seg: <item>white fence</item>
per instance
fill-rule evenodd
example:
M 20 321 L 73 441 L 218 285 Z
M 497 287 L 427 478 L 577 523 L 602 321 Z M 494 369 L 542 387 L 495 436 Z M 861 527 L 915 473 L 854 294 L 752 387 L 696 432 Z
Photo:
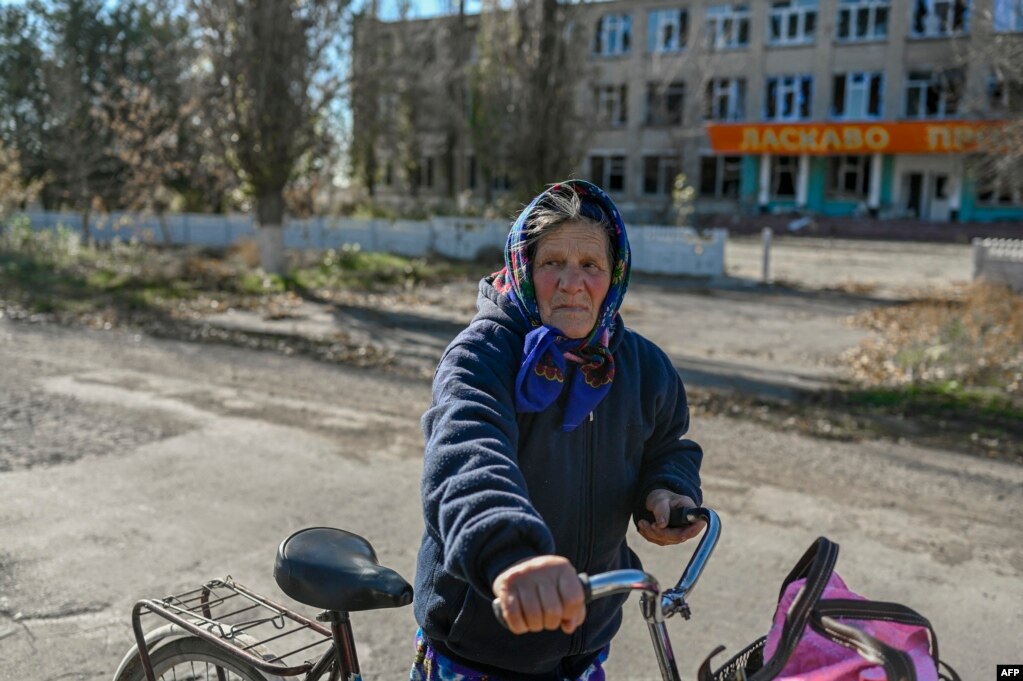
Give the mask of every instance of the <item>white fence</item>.
M 1023 293 L 1023 240 L 1007 239 L 978 239 L 973 239 L 973 280 L 984 279 L 989 281 L 1007 284 L 1016 291 Z
M 354 243 L 366 251 L 388 252 L 408 256 L 421 256 L 431 252 L 456 259 L 471 260 L 490 250 L 496 253 L 503 248 L 509 225 L 506 221 L 465 218 L 439 217 L 424 221 L 316 217 L 307 219 L 290 219 L 286 221 L 284 233 L 285 247 L 293 249 L 324 250 Z M 705 277 L 724 275 L 724 253 L 728 230 L 713 229 L 704 237 L 692 228 L 649 226 L 630 226 L 629 236 L 633 254 L 633 270 L 640 272 Z M 256 237 L 252 216 L 239 214 L 227 215 L 173 214 L 165 217 L 165 228 L 172 243 L 225 248 L 240 239 Z M 145 242 L 160 243 L 166 238 L 156 217 L 119 213 L 93 216 L 90 220 L 90 234 L 99 242 L 136 239 Z M 81 233 L 82 218 L 79 213 L 29 212 L 28 217 L 34 229 L 47 229 L 61 225 Z

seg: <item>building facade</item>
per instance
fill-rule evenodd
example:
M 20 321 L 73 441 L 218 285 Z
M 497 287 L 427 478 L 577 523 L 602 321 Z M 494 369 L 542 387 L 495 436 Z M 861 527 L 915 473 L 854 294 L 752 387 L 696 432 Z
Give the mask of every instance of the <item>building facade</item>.
M 591 82 L 579 90 L 579 106 L 592 107 L 598 122 L 578 173 L 609 189 L 632 219 L 655 221 L 669 213 L 673 180 L 681 171 L 696 190 L 698 212 L 745 214 L 795 212 L 835 216 L 909 217 L 934 221 L 1023 220 L 1023 182 L 1014 174 L 991 177 L 974 172 L 971 161 L 998 143 L 1000 125 L 1023 116 L 1023 89 L 1015 73 L 993 69 L 993 49 L 1023 40 L 1022 0 L 765 0 L 738 2 L 715 0 L 634 0 L 581 4 L 573 7 L 578 48 L 587 51 Z M 425 133 L 416 182 L 424 197 L 466 192 L 483 194 L 473 150 L 466 149 L 440 173 L 439 145 Z M 386 162 L 380 196 L 399 195 L 403 188 Z M 380 30 L 421 33 L 424 22 L 381 25 Z

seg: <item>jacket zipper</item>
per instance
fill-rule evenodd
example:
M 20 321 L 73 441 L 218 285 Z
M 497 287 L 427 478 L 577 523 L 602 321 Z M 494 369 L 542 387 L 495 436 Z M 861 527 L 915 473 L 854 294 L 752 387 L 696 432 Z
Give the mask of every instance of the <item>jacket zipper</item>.
M 584 447 L 586 462 L 586 475 L 584 497 L 584 507 L 587 519 L 583 535 L 584 543 L 579 554 L 583 559 L 583 564 L 575 566 L 582 571 L 588 571 L 592 556 L 594 525 L 592 514 L 594 503 L 593 495 L 594 457 L 592 449 L 594 413 L 590 411 L 588 418 L 588 423 L 584 426 L 585 430 Z M 583 631 L 587 624 L 585 620 L 582 625 L 574 632 L 570 655 L 578 655 L 581 651 L 583 640 Z
M 591 510 L 594 506 L 594 464 L 595 454 L 593 451 L 593 433 L 594 413 L 592 410 L 589 415 L 589 422 L 586 433 L 587 471 L 588 475 L 587 486 L 588 503 Z M 595 524 L 592 513 L 587 513 L 588 519 L 586 540 L 586 556 L 584 566 L 588 571 L 592 557 L 593 545 L 595 540 L 594 535 Z

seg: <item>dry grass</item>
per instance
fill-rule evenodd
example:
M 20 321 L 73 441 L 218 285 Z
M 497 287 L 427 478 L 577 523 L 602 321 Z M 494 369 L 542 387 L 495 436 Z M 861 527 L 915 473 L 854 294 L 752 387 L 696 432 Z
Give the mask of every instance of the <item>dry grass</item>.
M 855 322 L 875 332 L 875 336 L 847 355 L 856 380 L 863 385 L 879 387 L 937 386 L 952 390 L 961 389 L 997 391 L 1014 398 L 1023 398 L 1023 298 L 1006 287 L 977 282 L 943 299 L 922 300 L 903 305 L 872 310 L 858 316 Z

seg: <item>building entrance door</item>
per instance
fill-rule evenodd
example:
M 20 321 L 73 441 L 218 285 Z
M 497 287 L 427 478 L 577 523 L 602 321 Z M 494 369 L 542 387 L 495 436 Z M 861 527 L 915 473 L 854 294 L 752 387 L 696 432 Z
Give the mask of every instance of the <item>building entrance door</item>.
M 928 193 L 930 198 L 928 214 L 927 219 L 934 221 L 945 222 L 949 221 L 950 217 L 950 180 L 949 175 L 942 173 L 933 173 L 929 175 L 930 184 Z
M 894 170 L 897 181 L 892 193 L 893 206 L 903 215 L 925 221 L 948 222 L 959 208 L 960 191 L 962 171 L 961 160 L 951 155 L 906 155 L 896 157 Z
M 904 207 L 918 219 L 927 219 L 923 213 L 924 199 L 924 173 L 910 172 L 903 176 L 903 195 L 905 199 Z
M 947 173 L 923 172 L 909 172 L 903 176 L 903 186 L 904 208 L 917 219 L 940 222 L 948 222 L 951 214 L 950 195 L 950 178 Z

